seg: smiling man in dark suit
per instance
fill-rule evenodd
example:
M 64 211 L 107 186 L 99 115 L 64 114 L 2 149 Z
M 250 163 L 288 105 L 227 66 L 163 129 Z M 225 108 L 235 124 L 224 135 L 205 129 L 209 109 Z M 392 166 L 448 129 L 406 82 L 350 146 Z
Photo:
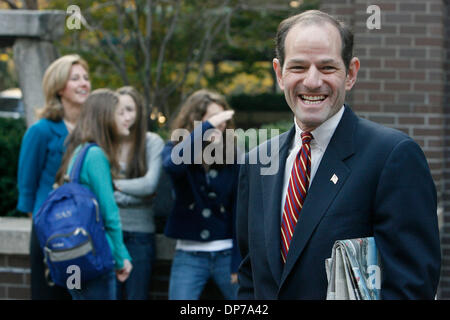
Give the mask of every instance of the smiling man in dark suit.
M 277 30 L 277 57 L 272 61 L 278 82 L 294 115 L 294 125 L 290 131 L 275 138 L 279 146 L 278 152 L 270 154 L 272 161 L 279 161 L 279 171 L 273 175 L 261 175 L 262 164 L 244 164 L 241 168 L 238 194 L 237 223 L 238 242 L 243 259 L 239 272 L 239 299 L 325 299 L 327 288 L 325 259 L 331 256 L 331 249 L 336 240 L 374 236 L 380 255 L 383 270 L 381 288 L 381 299 L 433 299 L 436 293 L 440 269 L 440 247 L 437 214 L 436 192 L 426 159 L 421 149 L 411 138 L 400 132 L 357 117 L 345 103 L 345 96 L 355 83 L 360 65 L 359 59 L 353 56 L 353 36 L 350 30 L 328 14 L 318 11 L 308 11 L 283 21 Z M 247 159 L 260 148 L 270 149 L 273 139 L 248 153 Z

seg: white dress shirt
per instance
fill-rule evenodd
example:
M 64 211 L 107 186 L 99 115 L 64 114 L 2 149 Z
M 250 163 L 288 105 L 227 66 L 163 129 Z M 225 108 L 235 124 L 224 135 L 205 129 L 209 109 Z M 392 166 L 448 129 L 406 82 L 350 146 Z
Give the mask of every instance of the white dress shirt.
M 321 161 L 327 147 L 341 119 L 345 109 L 343 105 L 340 110 L 333 116 L 311 132 L 313 137 L 313 138 L 310 144 L 311 150 L 311 172 L 309 185 L 310 187 Z M 298 125 L 294 116 L 295 131 L 295 135 L 287 157 L 283 183 L 283 191 L 281 201 L 281 213 L 280 217 L 282 218 L 290 176 L 295 159 L 302 145 L 301 133 L 303 132 Z

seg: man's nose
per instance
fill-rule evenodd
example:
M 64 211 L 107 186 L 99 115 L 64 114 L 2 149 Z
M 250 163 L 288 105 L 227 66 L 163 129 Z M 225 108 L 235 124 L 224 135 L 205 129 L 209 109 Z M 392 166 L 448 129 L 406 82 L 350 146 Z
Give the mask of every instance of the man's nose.
M 304 86 L 311 90 L 321 87 L 322 83 L 321 75 L 319 70 L 314 66 L 311 66 L 308 70 L 306 74 L 306 76 L 303 82 Z

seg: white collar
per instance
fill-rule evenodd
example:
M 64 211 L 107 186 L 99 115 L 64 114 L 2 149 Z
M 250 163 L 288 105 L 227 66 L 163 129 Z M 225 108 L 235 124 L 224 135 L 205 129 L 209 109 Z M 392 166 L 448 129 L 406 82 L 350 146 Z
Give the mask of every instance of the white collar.
M 313 136 L 312 144 L 316 144 L 318 148 L 322 151 L 324 151 L 328 145 L 340 121 L 345 110 L 343 105 L 340 110 L 334 115 L 323 123 L 318 127 L 311 132 Z M 301 136 L 302 131 L 295 120 L 295 115 L 294 117 L 295 131 L 296 129 L 294 144 L 297 145 L 297 144 L 301 145 L 302 141 Z

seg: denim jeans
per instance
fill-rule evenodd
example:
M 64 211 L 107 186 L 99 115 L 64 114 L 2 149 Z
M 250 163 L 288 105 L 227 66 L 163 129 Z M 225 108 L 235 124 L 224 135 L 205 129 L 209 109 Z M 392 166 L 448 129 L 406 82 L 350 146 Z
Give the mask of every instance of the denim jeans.
M 155 255 L 155 242 L 153 233 L 131 232 L 124 231 L 123 233 L 124 243 L 132 259 L 133 268 L 128 279 L 124 283 L 117 281 L 117 300 L 148 300 L 149 295 L 152 267 Z
M 231 249 L 213 252 L 189 251 L 177 250 L 172 263 L 169 287 L 169 300 L 198 300 L 208 280 L 212 278 L 221 291 L 226 300 L 236 300 L 237 284 L 231 284 L 231 274 L 230 270 L 231 260 Z
M 116 275 L 114 270 L 108 272 L 101 276 L 87 282 L 81 284 L 81 289 L 70 289 L 69 291 L 72 296 L 73 300 L 116 300 Z

